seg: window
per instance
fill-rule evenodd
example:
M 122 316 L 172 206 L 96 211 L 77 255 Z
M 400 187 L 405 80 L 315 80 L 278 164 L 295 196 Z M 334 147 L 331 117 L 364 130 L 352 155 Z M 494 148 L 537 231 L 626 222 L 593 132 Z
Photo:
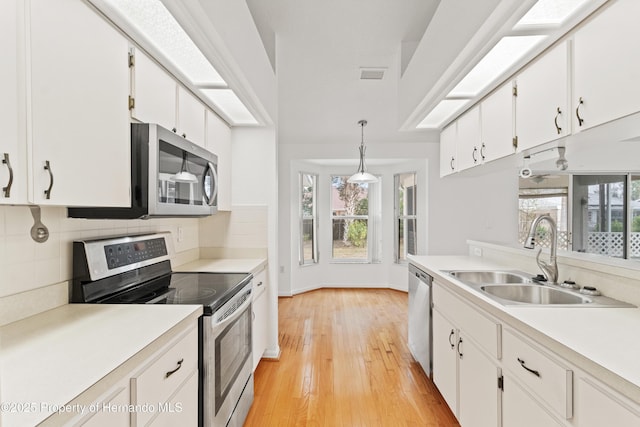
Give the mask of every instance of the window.
M 379 262 L 379 253 L 380 243 L 378 239 L 378 234 L 380 215 L 380 197 L 379 193 L 380 183 L 362 184 L 347 183 L 348 176 L 331 176 L 332 250 L 332 259 L 336 261 L 359 262 Z
M 300 248 L 299 261 L 300 265 L 313 264 L 318 262 L 317 241 L 316 196 L 316 189 L 317 175 L 300 173 Z
M 545 214 L 550 215 L 555 221 L 557 225 L 557 249 L 568 250 L 571 245 L 568 221 L 568 177 L 538 176 L 538 178 L 525 179 L 523 184 L 521 179 L 519 194 L 519 243 L 524 244 L 532 224 L 536 217 Z M 546 222 L 543 222 L 536 231 L 536 244 L 541 247 L 549 248 L 551 244 L 550 235 Z
M 574 175 L 573 180 L 573 250 L 621 258 L 627 258 L 640 259 L 640 175 Z
M 395 215 L 396 219 L 395 234 L 395 263 L 406 262 L 408 253 L 414 255 L 417 253 L 417 233 L 416 229 L 417 221 L 416 211 L 417 183 L 416 173 L 404 173 L 394 175 L 395 189 Z

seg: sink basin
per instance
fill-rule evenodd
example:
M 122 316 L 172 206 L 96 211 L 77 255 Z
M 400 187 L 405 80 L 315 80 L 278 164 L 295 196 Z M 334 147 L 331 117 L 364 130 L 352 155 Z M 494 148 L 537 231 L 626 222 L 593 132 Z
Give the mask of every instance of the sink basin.
M 528 304 L 543 304 L 547 305 L 562 304 L 587 304 L 592 303 L 592 299 L 584 296 L 541 285 L 533 284 L 515 284 L 511 285 L 489 285 L 481 286 L 480 289 L 486 293 L 504 300 Z
M 521 283 L 531 283 L 532 281 L 530 277 L 525 274 L 518 273 L 510 271 L 450 271 L 449 274 L 464 282 L 467 282 L 475 284 L 498 284 Z

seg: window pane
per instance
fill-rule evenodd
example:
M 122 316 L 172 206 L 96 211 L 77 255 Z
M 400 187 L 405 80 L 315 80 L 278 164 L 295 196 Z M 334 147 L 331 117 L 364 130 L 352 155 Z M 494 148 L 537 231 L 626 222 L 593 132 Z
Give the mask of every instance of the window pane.
M 301 191 L 300 196 L 300 214 L 301 218 L 300 227 L 300 265 L 317 263 L 316 220 L 316 210 L 315 201 L 317 176 L 312 174 L 307 174 L 301 173 L 300 176 Z
M 405 174 L 399 174 L 397 191 L 398 215 L 401 216 L 405 216 L 416 215 L 416 173 L 407 173 Z
M 314 260 L 314 247 L 313 243 L 314 237 L 314 219 L 303 219 L 303 235 L 302 239 L 303 245 L 303 261 L 308 262 Z
M 524 244 L 532 224 L 536 217 L 545 214 L 550 215 L 556 222 L 558 228 L 557 243 L 557 249 L 568 250 L 569 245 L 568 216 L 567 202 L 568 204 L 567 188 L 523 189 L 520 191 L 519 204 L 519 243 Z M 551 246 L 550 233 L 547 222 L 544 222 L 538 227 L 535 239 L 538 246 L 548 248 Z
M 416 222 L 416 218 L 404 218 L 398 220 L 398 251 L 397 256 L 398 260 L 402 261 L 406 260 L 406 254 L 416 255 L 417 251 L 417 245 Z
M 630 215 L 631 219 L 630 232 L 629 258 L 640 259 L 640 176 L 636 175 L 631 176 L 631 190 Z
M 349 259 L 368 260 L 368 244 L 367 240 L 368 228 L 368 221 L 365 219 L 349 219 L 333 218 L 333 232 L 332 255 L 334 259 Z
M 591 176 L 574 176 L 573 213 L 573 232 L 574 236 L 573 249 L 577 251 L 617 257 L 625 257 L 625 223 L 626 201 L 625 192 L 626 176 L 614 176 L 595 175 Z
M 347 183 L 348 176 L 332 176 L 332 216 L 343 216 L 368 215 L 368 183 Z

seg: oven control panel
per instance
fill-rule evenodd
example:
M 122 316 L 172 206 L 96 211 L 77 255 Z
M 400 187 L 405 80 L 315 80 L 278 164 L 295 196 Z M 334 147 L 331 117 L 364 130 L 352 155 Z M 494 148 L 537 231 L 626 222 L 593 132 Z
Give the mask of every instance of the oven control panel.
M 164 256 L 168 255 L 166 244 L 164 238 L 155 238 L 153 239 L 143 240 L 107 245 L 103 246 L 109 270 Z

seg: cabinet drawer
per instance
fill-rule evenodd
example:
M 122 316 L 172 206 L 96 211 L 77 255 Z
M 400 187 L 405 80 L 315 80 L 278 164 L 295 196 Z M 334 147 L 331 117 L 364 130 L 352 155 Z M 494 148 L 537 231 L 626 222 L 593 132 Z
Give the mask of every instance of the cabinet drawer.
M 503 362 L 505 367 L 523 384 L 553 411 L 563 418 L 570 419 L 573 415 L 573 371 L 567 368 L 560 363 L 538 349 L 536 345 L 528 342 L 510 330 L 505 330 L 503 336 Z
M 166 402 L 173 395 L 198 367 L 198 333 L 197 328 L 193 328 L 184 336 L 165 350 L 160 352 L 159 357 L 152 359 L 151 363 L 136 375 L 131 378 L 131 405 L 152 405 L 157 409 L 158 404 Z M 145 425 L 158 412 L 154 411 L 139 411 L 133 414 L 132 421 L 133 426 Z
M 468 304 L 464 302 L 459 298 L 436 284 L 433 288 L 433 302 L 435 307 L 449 319 L 455 319 L 456 324 L 468 337 L 472 337 L 477 343 L 481 347 L 491 355 L 499 359 L 501 358 L 501 324 L 485 316 Z

